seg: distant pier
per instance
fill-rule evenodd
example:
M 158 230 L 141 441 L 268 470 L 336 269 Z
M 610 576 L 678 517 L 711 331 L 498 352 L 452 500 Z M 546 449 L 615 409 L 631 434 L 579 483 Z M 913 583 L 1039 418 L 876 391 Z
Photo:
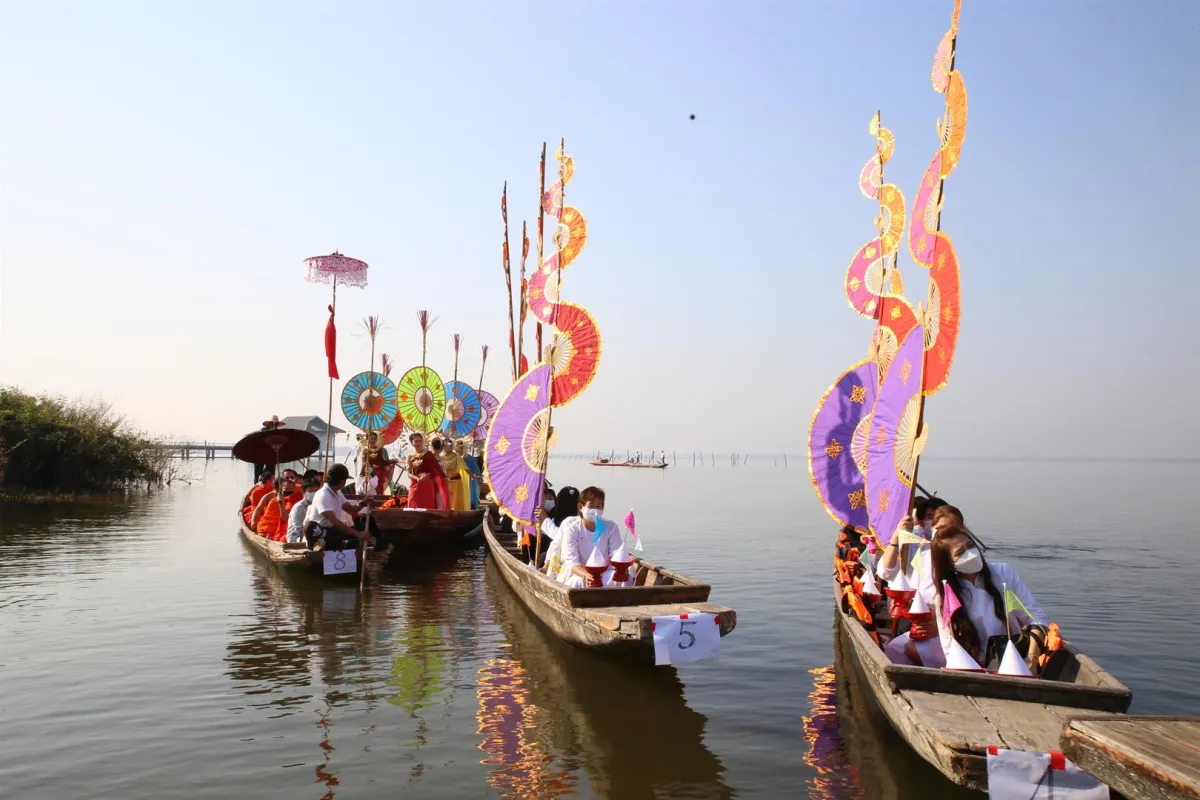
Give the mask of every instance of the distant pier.
M 161 447 L 186 460 L 194 457 L 209 460 L 224 457 L 233 458 L 233 444 L 208 442 L 182 442 L 165 444 Z

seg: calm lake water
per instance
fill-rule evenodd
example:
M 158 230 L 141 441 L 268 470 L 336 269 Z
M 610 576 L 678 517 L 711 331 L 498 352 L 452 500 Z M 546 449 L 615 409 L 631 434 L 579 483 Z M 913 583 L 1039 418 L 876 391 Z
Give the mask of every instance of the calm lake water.
M 542 629 L 510 595 L 481 548 L 396 564 L 365 592 L 283 578 L 242 544 L 230 517 L 249 480 L 249 467 L 230 461 L 196 462 L 198 482 L 120 505 L 0 506 L 0 714 L 8 734 L 0 751 L 0 795 L 18 798 L 369 798 L 606 797 L 619 798 L 973 798 L 949 785 L 879 720 L 854 679 L 835 671 L 830 583 L 833 524 L 816 504 L 802 460 L 787 469 L 751 457 L 749 465 L 641 471 L 596 469 L 580 461 L 552 461 L 550 478 L 557 485 L 598 483 L 607 489 L 609 517 L 635 507 L 648 558 L 711 582 L 714 601 L 737 608 L 740 622 L 715 662 L 673 668 L 628 668 L 564 646 Z M 1132 688 L 1137 713 L 1200 713 L 1194 654 L 1200 651 L 1200 600 L 1190 583 L 1200 565 L 1189 507 L 1200 463 L 958 461 L 927 459 L 921 481 L 959 506 L 998 559 L 1013 563 L 1064 634 Z

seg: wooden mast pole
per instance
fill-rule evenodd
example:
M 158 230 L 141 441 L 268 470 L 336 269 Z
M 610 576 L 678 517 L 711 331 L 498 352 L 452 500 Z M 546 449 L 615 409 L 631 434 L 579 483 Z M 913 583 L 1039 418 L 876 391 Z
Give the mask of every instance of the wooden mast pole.
M 512 381 L 515 385 L 518 375 L 518 364 L 515 346 L 515 326 L 512 287 L 508 221 L 507 214 L 507 184 L 505 181 L 503 190 L 501 207 L 504 231 L 503 248 L 503 265 L 508 293 L 508 305 L 510 334 L 509 339 L 511 363 Z
M 543 450 L 545 461 L 543 473 L 543 486 L 539 488 L 539 497 L 544 492 L 545 478 L 548 468 L 553 404 L 553 390 L 554 384 L 553 373 L 551 369 L 549 399 L 546 412 L 546 422 L 544 432 L 544 445 Z M 561 226 L 563 210 L 565 206 L 565 167 L 566 157 L 565 138 L 560 140 L 559 152 L 564 156 L 559 165 L 559 180 L 562 194 L 558 209 L 557 222 Z M 561 287 L 561 276 L 563 257 L 561 236 L 557 239 L 556 282 Z M 532 565 L 537 569 L 540 556 L 541 533 L 539 528 L 535 528 L 535 557 Z
M 326 423 L 326 437 L 322 467 L 322 473 L 327 474 L 330 460 L 332 457 L 332 450 L 331 446 L 332 438 L 332 418 L 334 385 L 334 381 L 333 377 L 329 377 L 329 390 L 328 409 Z M 336 319 L 336 296 L 337 278 L 335 273 L 333 280 L 331 307 L 331 313 Z
M 961 0 L 954 0 L 954 8 L 952 20 L 953 32 L 950 45 L 950 61 L 948 75 L 954 72 L 956 57 L 957 38 Z M 919 438 L 923 434 L 924 423 L 923 418 L 925 407 L 926 396 L 922 388 L 918 409 L 918 416 L 915 436 Z M 941 211 L 944 195 L 944 179 L 939 180 L 937 203 L 937 217 L 935 225 L 935 238 L 940 232 L 940 223 Z M 912 487 L 918 487 L 917 482 L 920 458 L 918 453 L 914 461 L 912 477 Z M 924 361 L 926 357 L 923 350 L 922 379 L 923 383 L 925 367 Z M 937 245 L 935 239 L 934 250 L 934 256 L 936 260 Z M 948 107 L 943 113 L 949 114 Z M 914 502 L 910 494 L 910 503 Z
M 544 241 L 544 218 L 545 214 L 543 201 L 545 194 L 546 142 L 543 142 L 540 161 L 539 176 L 538 216 L 537 229 L 537 260 L 534 268 L 540 271 L 543 267 Z M 535 336 L 536 348 L 535 363 L 542 358 L 543 340 L 543 329 L 541 319 L 536 321 Z

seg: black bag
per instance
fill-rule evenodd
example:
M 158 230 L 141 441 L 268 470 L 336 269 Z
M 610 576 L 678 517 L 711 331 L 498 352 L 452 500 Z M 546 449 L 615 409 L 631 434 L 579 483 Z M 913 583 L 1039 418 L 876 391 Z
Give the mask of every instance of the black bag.
M 1021 657 L 1027 661 L 1031 641 L 1035 641 L 1044 649 L 1046 629 L 1039 625 L 1029 625 L 1024 627 L 1019 635 L 1013 640 Z M 996 635 L 989 638 L 987 642 L 985 664 L 987 671 L 994 673 L 999 670 L 1005 650 L 1010 639 L 1008 635 Z M 1037 670 L 1031 667 L 1031 671 L 1037 677 Z

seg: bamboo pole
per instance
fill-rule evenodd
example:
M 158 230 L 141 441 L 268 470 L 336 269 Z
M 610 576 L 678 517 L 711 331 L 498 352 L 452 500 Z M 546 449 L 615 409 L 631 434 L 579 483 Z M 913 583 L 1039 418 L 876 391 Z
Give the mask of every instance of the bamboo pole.
M 546 415 L 544 455 L 546 461 L 543 473 L 543 487 L 539 487 L 539 498 L 544 490 L 545 475 L 548 470 L 550 437 L 553 406 L 553 376 L 551 373 L 549 399 Z M 557 222 L 561 226 L 562 214 L 565 204 L 565 169 L 564 165 L 566 156 L 565 151 L 565 139 L 561 139 L 559 151 L 563 153 L 564 159 L 559 166 L 559 179 L 562 186 L 562 198 L 559 205 Z M 533 563 L 534 568 L 537 569 L 540 558 L 541 533 L 539 528 L 535 528 L 535 555 Z M 561 243 L 557 248 L 556 281 L 560 286 L 563 257 Z
M 329 392 L 328 409 L 326 423 L 327 429 L 326 433 L 325 450 L 322 468 L 324 474 L 328 473 L 329 462 L 332 458 L 332 449 L 331 445 L 332 435 L 332 419 L 334 384 L 334 379 L 329 377 Z M 336 296 L 337 278 L 335 274 L 332 286 L 331 315 L 336 319 Z M 336 335 L 336 321 L 335 322 L 335 337 Z
M 507 206 L 507 184 L 505 181 L 502 196 L 502 201 L 501 205 L 504 233 L 502 255 L 508 295 L 509 325 L 510 331 L 509 342 L 511 362 L 512 382 L 516 383 L 518 376 L 518 364 L 515 345 L 515 326 L 511 274 L 511 268 Z
M 540 161 L 539 176 L 538 216 L 537 231 L 537 261 L 534 268 L 541 271 L 544 253 L 543 247 L 544 235 L 544 207 L 543 202 L 545 191 L 546 143 L 543 142 Z M 543 339 L 543 328 L 540 318 L 536 323 L 536 345 L 535 362 L 540 361 L 542 357 Z

